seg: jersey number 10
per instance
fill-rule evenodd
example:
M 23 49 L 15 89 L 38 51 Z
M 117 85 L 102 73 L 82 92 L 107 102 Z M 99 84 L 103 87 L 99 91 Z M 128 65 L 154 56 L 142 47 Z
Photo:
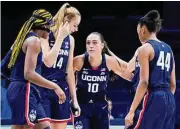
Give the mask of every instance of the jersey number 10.
M 157 66 L 161 66 L 161 68 L 163 71 L 165 66 L 168 72 L 170 68 L 170 62 L 171 56 L 170 58 L 171 54 L 169 53 L 167 53 L 165 58 L 165 56 L 164 51 L 160 51 L 159 57 L 157 62 Z
M 88 92 L 90 92 L 94 93 L 98 92 L 99 84 L 97 83 L 88 83 Z

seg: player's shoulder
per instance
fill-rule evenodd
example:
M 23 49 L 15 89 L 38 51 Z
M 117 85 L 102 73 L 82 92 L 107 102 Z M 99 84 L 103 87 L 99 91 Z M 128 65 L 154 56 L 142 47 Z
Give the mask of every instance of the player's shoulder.
M 73 65 L 75 70 L 79 71 L 82 67 L 84 63 L 84 60 L 85 54 L 80 54 L 82 55 L 75 56 L 73 60 Z
M 41 46 L 41 43 L 39 38 L 35 36 L 31 36 L 27 38 L 24 42 L 24 44 L 25 44 L 32 47 L 35 46 L 33 47 Z
M 83 62 L 84 60 L 85 54 L 80 54 L 82 55 L 78 55 L 74 57 L 74 62 Z
M 143 45 L 139 47 L 137 51 L 140 52 L 147 52 L 148 54 L 148 52 L 153 50 L 153 47 L 150 43 L 147 43 L 143 44 Z
M 116 63 L 117 65 L 117 61 L 115 57 L 114 56 L 110 56 L 106 54 L 105 53 L 106 60 L 106 64 L 109 70 L 111 70 L 115 65 Z
M 116 58 L 113 56 L 112 56 L 105 54 L 106 62 L 111 62 L 111 63 L 116 61 Z
M 22 50 L 25 52 L 27 51 L 27 49 L 34 51 L 39 52 L 41 48 L 41 43 L 39 38 L 35 36 L 31 36 L 26 39 L 25 40 L 23 44 Z
M 163 44 L 172 51 L 172 50 L 171 46 L 167 43 L 162 41 Z
M 34 43 L 34 42 L 37 43 L 39 42 L 40 44 L 40 39 L 38 37 L 34 36 L 31 36 L 27 38 L 26 37 L 25 42 Z

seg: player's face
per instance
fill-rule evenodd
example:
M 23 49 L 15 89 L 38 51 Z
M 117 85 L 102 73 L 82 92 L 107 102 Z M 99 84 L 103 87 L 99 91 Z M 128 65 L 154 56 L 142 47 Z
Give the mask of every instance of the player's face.
M 146 37 L 145 26 L 142 26 L 141 28 L 140 24 L 138 24 L 137 29 L 138 36 L 140 41 L 142 44 L 146 41 Z
M 99 35 L 95 34 L 91 34 L 87 37 L 86 42 L 86 49 L 89 55 L 92 56 L 96 56 L 102 53 L 102 48 L 103 50 L 104 45 L 101 41 Z
M 48 35 L 49 37 L 50 25 L 43 25 L 43 28 L 47 30 L 43 30 L 41 31 L 42 33 L 42 38 L 43 38 L 47 39 Z
M 70 21 L 69 23 L 70 27 L 70 33 L 73 33 L 78 31 L 78 27 L 80 23 L 81 19 L 82 18 L 78 15 L 75 16 L 77 17 L 73 17 Z

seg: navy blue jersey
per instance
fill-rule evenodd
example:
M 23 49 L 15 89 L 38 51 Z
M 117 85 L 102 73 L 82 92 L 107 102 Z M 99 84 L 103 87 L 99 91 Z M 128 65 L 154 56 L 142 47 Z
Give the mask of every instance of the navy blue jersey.
M 9 63 L 12 52 L 11 48 L 1 62 L 1 77 L 3 77 L 7 79 L 9 79 L 10 73 L 10 69 L 8 67 L 8 63 Z
M 68 62 L 70 47 L 70 36 L 67 36 L 63 41 L 62 45 L 60 50 L 56 61 L 52 67 L 50 68 L 46 67 L 44 63 L 42 66 L 42 75 L 46 78 L 50 80 L 52 80 L 57 79 L 55 80 L 63 79 L 65 78 L 67 74 L 66 71 L 66 67 Z M 53 34 L 52 31 L 49 35 L 49 44 L 51 48 L 52 48 L 55 42 L 55 39 Z
M 135 94 L 139 81 L 139 77 L 140 67 L 137 55 L 136 57 L 135 67 L 134 74 L 134 75 L 131 81 L 132 83 L 132 90 L 133 94 Z
M 170 78 L 173 67 L 174 59 L 170 46 L 163 42 L 159 42 L 154 40 L 149 40 L 146 42 L 151 44 L 154 50 L 154 57 L 149 63 L 149 83 L 148 88 L 149 92 L 145 95 L 143 103 L 141 101 L 141 103 L 135 113 L 134 122 L 133 126 L 127 129 L 135 128 L 133 129 L 153 129 L 158 129 L 162 128 L 163 129 L 167 128 L 170 129 L 174 129 L 175 113 L 175 102 L 174 97 L 170 90 Z M 136 66 L 134 74 L 134 77 L 132 81 L 134 85 L 133 86 L 134 89 L 136 89 L 138 85 L 139 81 L 140 68 L 137 56 L 136 58 Z M 138 109 L 142 109 L 141 111 Z
M 154 40 L 148 40 L 147 42 L 151 44 L 154 50 L 154 57 L 152 61 L 150 61 L 149 68 L 150 66 L 149 77 L 149 88 L 154 88 L 158 87 L 163 88 L 167 88 L 169 89 L 170 84 L 170 80 L 171 74 L 173 67 L 174 59 L 172 51 L 169 45 L 163 42 L 158 42 Z
M 85 53 L 84 60 L 84 64 L 81 70 L 77 72 L 77 95 L 79 103 L 87 102 L 92 100 L 96 101 L 100 101 L 105 99 L 107 83 L 109 79 L 109 71 L 106 65 L 106 61 L 105 54 L 102 54 L 102 62 L 100 66 L 97 67 L 99 68 L 93 69 L 89 63 L 88 59 L 88 55 L 89 54 Z
M 150 88 L 159 87 L 169 88 L 170 82 L 170 78 L 173 66 L 174 58 L 172 54 L 172 51 L 169 45 L 163 42 L 160 42 L 160 43 L 154 40 L 148 40 L 147 42 L 151 44 L 155 52 L 154 57 L 152 61 L 150 61 L 149 66 L 150 69 L 149 74 L 149 84 Z M 134 75 L 134 76 L 132 80 L 134 90 L 135 89 L 137 88 L 139 81 L 139 75 L 140 69 L 139 64 L 138 57 L 136 57 L 136 63 Z
M 23 49 L 21 49 L 16 61 L 15 64 L 11 70 L 10 80 L 15 81 L 15 80 L 20 81 L 26 81 L 26 79 L 24 77 L 24 69 L 25 57 L 25 53 L 21 50 Z M 40 52 L 37 59 L 37 63 L 35 71 L 40 74 L 41 72 L 42 56 L 42 52 Z M 29 32 L 26 37 L 27 38 L 28 38 L 32 36 L 36 36 L 37 35 L 33 32 Z
M 1 81 L 2 81 L 4 85 L 1 85 L 5 88 L 7 88 L 10 82 L 9 78 L 10 76 L 11 71 L 8 67 L 8 63 L 9 63 L 12 52 L 11 48 L 1 62 Z

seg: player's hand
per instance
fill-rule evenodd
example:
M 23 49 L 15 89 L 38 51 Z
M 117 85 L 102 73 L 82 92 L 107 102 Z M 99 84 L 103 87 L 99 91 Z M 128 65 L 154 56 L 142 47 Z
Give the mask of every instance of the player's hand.
M 66 100 L 66 96 L 62 89 L 57 85 L 57 86 L 54 90 L 57 95 L 59 99 L 59 103 L 61 104 L 65 102 Z
M 132 125 L 133 125 L 134 112 L 132 112 L 130 111 L 125 118 L 125 128 L 127 128 Z
M 70 33 L 70 26 L 68 21 L 66 21 L 63 25 L 63 22 L 59 28 L 58 33 L 58 37 L 62 38 L 63 39 L 69 35 Z
M 77 117 L 80 116 L 81 112 L 81 109 L 77 101 L 78 100 L 73 100 L 72 103 L 73 107 L 75 110 L 74 114 L 76 118 Z

